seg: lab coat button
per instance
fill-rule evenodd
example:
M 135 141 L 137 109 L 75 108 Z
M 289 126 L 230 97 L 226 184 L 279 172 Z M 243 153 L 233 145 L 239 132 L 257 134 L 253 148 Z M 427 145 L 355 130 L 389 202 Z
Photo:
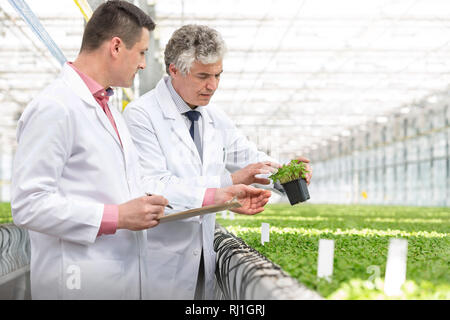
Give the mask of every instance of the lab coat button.
M 201 250 L 195 249 L 193 252 L 193 253 L 195 256 L 199 255 L 200 251 Z

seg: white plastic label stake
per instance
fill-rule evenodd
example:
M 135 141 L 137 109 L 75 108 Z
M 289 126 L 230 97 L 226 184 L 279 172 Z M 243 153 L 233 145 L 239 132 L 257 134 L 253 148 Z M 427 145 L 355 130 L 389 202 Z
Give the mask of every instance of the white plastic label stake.
M 265 242 L 269 242 L 269 224 L 267 223 L 262 223 L 261 228 L 261 242 L 263 246 Z
M 230 211 L 229 214 L 229 218 L 230 220 L 234 220 L 234 212 Z
M 319 243 L 318 262 L 317 276 L 320 278 L 325 278 L 330 283 L 333 271 L 334 249 L 334 240 L 319 239 Z
M 226 219 L 227 217 L 227 211 L 222 211 L 221 213 L 222 219 Z
M 407 248 L 408 244 L 407 240 L 403 239 L 391 239 L 389 244 L 388 257 L 387 261 L 385 278 L 384 289 L 385 294 L 389 296 L 397 295 L 401 295 L 401 287 L 406 279 Z

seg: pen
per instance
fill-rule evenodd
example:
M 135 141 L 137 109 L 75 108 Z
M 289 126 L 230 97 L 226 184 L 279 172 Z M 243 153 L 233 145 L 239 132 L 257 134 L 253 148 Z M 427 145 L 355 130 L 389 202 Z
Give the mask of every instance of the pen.
M 165 206 L 169 208 L 172 209 L 174 208 L 168 204 L 168 205 Z M 148 196 L 152 196 L 152 194 L 148 193 L 145 194 Z

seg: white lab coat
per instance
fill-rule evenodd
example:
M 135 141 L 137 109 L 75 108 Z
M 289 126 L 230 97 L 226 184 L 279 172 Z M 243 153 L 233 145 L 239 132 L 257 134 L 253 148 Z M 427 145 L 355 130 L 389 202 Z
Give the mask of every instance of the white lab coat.
M 240 133 L 229 118 L 220 110 L 212 105 L 196 108 L 202 113 L 203 137 L 203 163 L 201 159 L 184 120 L 176 108 L 166 84 L 167 76 L 157 83 L 157 87 L 129 104 L 124 113 L 124 117 L 138 151 L 143 175 L 143 184 L 146 191 L 161 194 L 168 199 L 177 211 L 202 206 L 206 188 L 220 188 L 220 176 L 227 171 L 232 172 L 251 163 L 266 160 L 275 161 L 260 151 Z M 147 263 L 151 298 L 158 299 L 193 299 L 195 290 L 201 251 L 203 247 L 204 256 L 206 289 L 206 299 L 212 299 L 215 267 L 215 253 L 213 248 L 215 219 L 215 213 L 202 216 L 161 224 L 147 232 L 149 250 Z
M 144 265 L 146 253 L 146 231 L 119 230 L 114 234 L 97 237 L 105 204 L 119 204 L 143 195 L 141 187 L 137 153 L 121 114 L 111 108 L 123 145 L 123 150 L 117 135 L 107 117 L 82 80 L 72 68 L 66 63 L 59 77 L 28 105 L 19 120 L 17 133 L 18 145 L 13 167 L 11 202 L 13 219 L 16 225 L 29 229 L 31 244 L 31 290 L 33 299 L 133 299 L 146 298 L 146 277 Z

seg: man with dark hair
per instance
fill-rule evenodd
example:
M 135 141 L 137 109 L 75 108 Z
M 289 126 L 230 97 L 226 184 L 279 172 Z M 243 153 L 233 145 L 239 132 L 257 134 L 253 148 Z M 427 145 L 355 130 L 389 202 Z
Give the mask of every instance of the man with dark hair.
M 85 29 L 82 40 L 81 51 L 91 51 L 97 49 L 105 41 L 115 36 L 121 38 L 124 42 L 126 47 L 130 49 L 139 39 L 142 27 L 150 31 L 154 30 L 155 25 L 151 18 L 140 9 L 128 2 L 124 1 L 110 1 L 103 4 L 94 12 Z
M 74 62 L 65 64 L 59 77 L 39 94 L 26 108 L 18 123 L 17 135 L 18 143 L 12 178 L 11 201 L 13 219 L 16 224 L 28 229 L 31 242 L 31 290 L 33 299 L 133 299 L 146 298 L 145 290 L 147 278 L 144 266 L 146 259 L 146 229 L 156 226 L 168 202 L 161 196 L 145 196 L 140 185 L 140 176 L 137 153 L 121 115 L 108 105 L 108 99 L 113 94 L 111 86 L 130 87 L 137 71 L 144 68 L 150 33 L 155 28 L 152 20 L 140 9 L 124 1 L 110 1 L 103 4 L 95 11 L 84 32 L 83 48 Z

